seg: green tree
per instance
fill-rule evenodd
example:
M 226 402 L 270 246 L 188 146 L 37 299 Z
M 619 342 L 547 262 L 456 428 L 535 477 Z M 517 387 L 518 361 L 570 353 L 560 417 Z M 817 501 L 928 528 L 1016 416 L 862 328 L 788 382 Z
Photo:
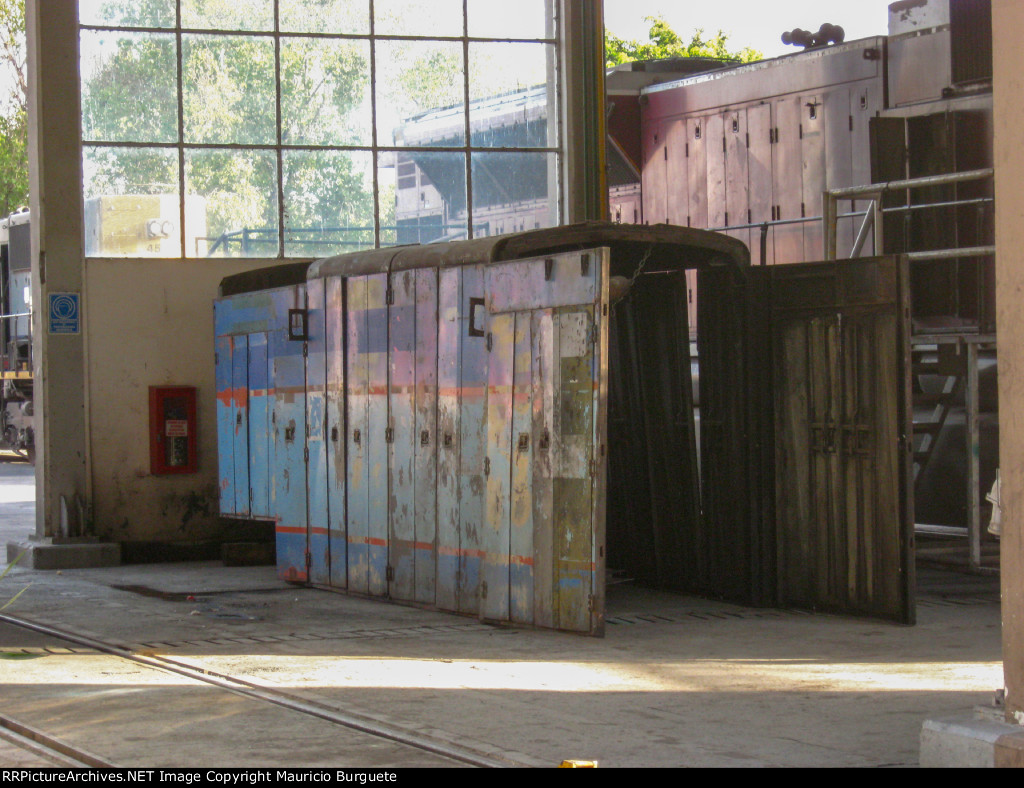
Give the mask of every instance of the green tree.
M 704 39 L 704 29 L 696 29 L 688 42 L 672 29 L 662 16 L 644 18 L 650 25 L 648 41 L 626 41 L 607 32 L 605 42 L 606 66 L 611 67 L 628 62 L 677 58 L 710 58 L 741 63 L 752 62 L 764 58 L 762 53 L 749 47 L 733 52 L 727 47 L 728 37 L 720 29 L 714 37 Z
M 24 0 L 0 0 L 0 71 L 9 88 L 8 94 L 0 102 L 0 216 L 6 216 L 28 203 L 27 114 L 27 92 Z

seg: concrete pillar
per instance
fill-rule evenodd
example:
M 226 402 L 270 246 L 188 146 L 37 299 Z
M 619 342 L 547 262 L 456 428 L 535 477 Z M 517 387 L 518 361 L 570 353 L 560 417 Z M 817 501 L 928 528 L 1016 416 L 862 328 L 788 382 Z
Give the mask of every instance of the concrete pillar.
M 1007 720 L 1024 724 L 1024 191 L 1020 188 L 1024 177 L 1024 72 L 1020 67 L 1019 47 L 1024 38 L 1024 4 L 1018 0 L 993 0 L 994 88 L 994 141 L 997 259 L 996 263 L 999 366 L 999 401 L 1002 528 L 1001 557 L 1004 674 L 1007 691 L 1006 704 Z
M 605 144 L 606 137 L 603 0 L 562 0 L 564 80 L 563 139 L 567 157 L 563 187 L 566 221 L 570 223 L 583 221 L 608 219 L 608 198 Z
M 37 505 L 36 538 L 58 540 L 83 534 L 82 512 L 88 510 L 89 490 L 84 312 L 87 305 L 83 288 L 84 244 L 79 77 L 78 3 L 74 0 L 26 0 L 29 103 L 29 144 L 32 254 L 35 265 L 32 274 Z M 79 299 L 80 331 L 76 334 L 48 334 L 49 296 L 60 293 L 76 294 Z

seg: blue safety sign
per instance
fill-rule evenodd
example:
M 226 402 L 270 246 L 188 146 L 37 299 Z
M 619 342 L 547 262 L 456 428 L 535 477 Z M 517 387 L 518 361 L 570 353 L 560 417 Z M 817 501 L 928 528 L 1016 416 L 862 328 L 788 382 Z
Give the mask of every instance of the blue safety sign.
M 48 323 L 49 335 L 78 335 L 81 329 L 80 306 L 80 293 L 51 293 L 47 295 L 49 300 Z

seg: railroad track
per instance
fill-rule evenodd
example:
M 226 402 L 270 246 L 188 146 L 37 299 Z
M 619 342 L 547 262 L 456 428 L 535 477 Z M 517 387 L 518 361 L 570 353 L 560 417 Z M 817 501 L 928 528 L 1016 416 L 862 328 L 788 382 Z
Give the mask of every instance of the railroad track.
M 138 653 L 123 645 L 101 641 L 83 634 L 11 616 L 0 614 L 0 623 L 27 630 L 64 643 L 182 677 L 264 704 L 276 707 L 354 732 L 358 736 L 390 742 L 412 751 L 436 756 L 436 766 L 465 766 L 491 768 L 537 766 L 542 764 L 518 760 L 485 745 L 478 747 L 447 739 L 433 731 L 429 734 L 366 716 L 280 690 L 256 684 L 242 677 L 201 669 L 166 656 Z M 101 767 L 136 766 L 140 764 L 113 764 L 101 756 L 84 751 L 32 727 L 0 714 L 0 737 L 15 745 L 31 750 L 59 765 Z M 377 764 L 358 764 L 371 767 Z

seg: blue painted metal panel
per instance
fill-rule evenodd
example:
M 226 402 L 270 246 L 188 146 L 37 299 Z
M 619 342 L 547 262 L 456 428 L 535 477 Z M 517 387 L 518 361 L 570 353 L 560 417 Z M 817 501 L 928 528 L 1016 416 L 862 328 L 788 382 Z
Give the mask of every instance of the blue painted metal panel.
M 367 282 L 365 278 L 352 278 L 345 281 L 347 312 L 345 316 L 347 337 L 345 385 L 346 389 L 347 427 L 347 487 L 348 589 L 363 594 L 369 593 L 369 477 L 368 450 L 369 355 L 363 349 L 368 347 Z
M 307 307 L 306 396 L 306 447 L 308 455 L 307 475 L 309 546 L 309 583 L 328 585 L 331 577 L 330 556 L 327 441 L 326 378 L 326 328 L 324 279 L 309 281 L 306 290 Z
M 489 330 L 489 318 L 485 309 L 473 308 L 474 299 L 485 299 L 483 266 L 468 266 L 460 269 L 463 281 L 459 315 L 462 342 L 460 366 L 461 401 L 459 410 L 460 444 L 459 482 L 460 526 L 459 612 L 477 615 L 480 611 L 480 569 L 485 547 L 481 539 L 484 516 L 484 462 L 486 454 L 486 397 L 488 378 L 488 356 L 486 334 Z M 478 329 L 483 336 L 470 335 L 471 319 L 478 321 L 474 331 Z
M 437 461 L 438 445 L 438 274 L 434 269 L 416 271 L 416 328 L 415 353 L 416 375 L 415 408 L 414 444 L 416 517 L 415 526 L 415 601 L 424 604 L 435 605 L 435 590 L 437 583 Z
M 270 425 L 272 394 L 270 390 L 270 378 L 267 334 L 261 333 L 248 336 L 249 435 L 249 456 L 250 514 L 253 518 L 267 519 L 272 516 L 270 505 Z
M 345 354 L 344 289 L 340 277 L 325 281 L 326 392 L 327 470 L 327 492 L 330 559 L 330 585 L 337 588 L 348 588 L 348 536 L 346 520 L 346 450 L 347 446 L 345 416 Z
M 216 341 L 215 371 L 216 379 L 216 405 L 218 440 L 218 480 L 220 507 L 220 513 L 225 516 L 235 515 L 234 470 L 234 426 L 232 421 L 233 381 L 232 336 L 217 336 Z
M 388 445 L 388 506 L 390 517 L 389 550 L 389 564 L 391 568 L 390 596 L 400 602 L 414 599 L 415 579 L 416 537 L 415 530 L 417 509 L 415 475 L 416 414 L 415 410 L 417 317 L 416 310 L 416 272 L 407 270 L 391 277 L 391 302 L 389 310 L 389 400 L 391 439 Z
M 239 517 L 249 517 L 249 468 L 248 455 L 249 451 L 248 434 L 249 423 L 248 402 L 248 337 L 243 335 L 232 337 L 232 379 L 231 418 L 233 425 L 232 441 L 234 456 L 234 511 Z
M 389 416 L 388 311 L 387 299 L 388 277 L 383 274 L 366 277 L 367 330 L 362 347 L 367 357 L 368 381 L 367 413 L 368 519 L 367 547 L 368 551 L 368 593 L 375 596 L 388 595 L 389 537 L 389 486 L 388 481 L 389 439 L 393 434 Z
M 466 326 L 460 319 L 460 306 L 462 302 L 462 274 L 460 269 L 447 269 L 439 272 L 438 299 L 437 379 L 438 383 L 437 410 L 437 502 L 436 538 L 437 550 L 435 602 L 443 610 L 459 610 L 460 534 L 460 423 L 461 384 L 460 367 L 461 355 Z
M 296 287 L 273 291 L 275 324 L 269 336 L 275 396 L 271 418 L 272 428 L 272 505 L 276 518 L 278 573 L 281 578 L 293 582 L 306 582 L 308 578 L 306 558 L 308 534 L 307 529 L 306 466 L 304 454 L 305 445 L 304 428 L 306 419 L 305 406 L 305 366 L 301 342 L 289 341 L 288 324 L 288 310 L 305 308 L 304 288 Z

